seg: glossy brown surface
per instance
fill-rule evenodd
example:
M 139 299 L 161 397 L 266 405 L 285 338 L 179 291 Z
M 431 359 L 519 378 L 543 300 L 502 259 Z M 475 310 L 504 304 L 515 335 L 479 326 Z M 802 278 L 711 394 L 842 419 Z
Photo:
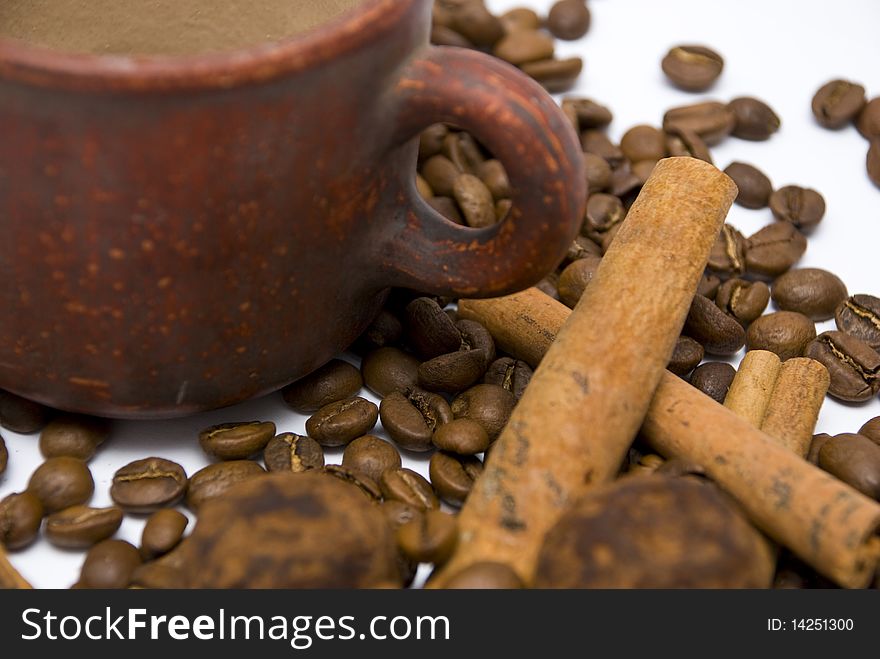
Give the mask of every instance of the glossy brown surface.
M 275 390 L 319 367 L 358 336 L 378 310 L 390 285 L 459 296 L 499 295 L 535 283 L 561 260 L 577 229 L 585 194 L 580 150 L 564 116 L 539 86 L 508 66 L 477 53 L 428 47 L 430 0 L 368 0 L 355 11 L 299 38 L 222 55 L 134 58 L 60 54 L 0 40 L 0 125 L 9 128 L 0 142 L 0 258 L 5 282 L 0 291 L 0 388 L 69 411 L 133 418 L 177 416 L 226 405 Z M 515 208 L 500 225 L 476 230 L 449 224 L 417 197 L 412 174 L 419 130 L 443 120 L 472 131 L 509 169 Z

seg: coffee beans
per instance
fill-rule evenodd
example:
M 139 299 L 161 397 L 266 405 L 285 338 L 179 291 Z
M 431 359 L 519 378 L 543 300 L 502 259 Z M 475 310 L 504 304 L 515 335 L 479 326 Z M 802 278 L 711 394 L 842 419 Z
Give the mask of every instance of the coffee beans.
M 823 321 L 833 317 L 836 309 L 846 300 L 848 295 L 845 284 L 835 275 L 825 270 L 814 268 L 804 268 L 789 271 L 778 278 L 773 284 L 772 297 L 777 306 L 783 310 L 797 311 L 816 321 Z
M 730 279 L 720 286 L 716 295 L 715 302 L 718 307 L 741 323 L 746 326 L 759 317 L 765 310 L 770 299 L 770 289 L 764 282 L 752 282 L 740 279 Z
M 498 385 L 512 392 L 517 400 L 522 396 L 531 379 L 533 371 L 527 363 L 508 357 L 502 357 L 493 362 L 488 368 L 484 377 L 484 383 Z
M 189 586 L 197 588 L 368 588 L 389 583 L 400 584 L 396 547 L 392 531 L 381 510 L 350 484 L 315 471 L 296 474 L 278 473 L 237 485 L 224 496 L 206 504 L 192 533 L 176 552 L 181 552 L 181 569 Z
M 554 52 L 554 44 L 552 38 L 538 31 L 526 30 L 520 30 L 508 34 L 499 41 L 492 50 L 494 55 L 510 63 L 518 66 L 530 62 L 541 60 L 552 59 Z
M 324 447 L 344 446 L 352 440 L 369 432 L 375 425 L 378 419 L 379 413 L 377 406 L 373 403 L 361 397 L 356 397 L 332 403 L 323 407 L 306 421 L 306 432 Z
M 64 456 L 72 457 L 87 461 L 93 456 L 99 446 L 105 441 L 109 434 L 109 425 L 107 421 L 91 417 L 72 415 L 63 415 L 49 422 L 41 432 L 39 443 L 41 453 L 45 458 Z
M 773 190 L 770 179 L 762 172 L 753 166 L 745 163 L 733 162 L 723 172 L 732 178 L 738 189 L 738 194 L 735 201 L 741 206 L 752 209 L 758 209 L 766 207 Z
M 691 375 L 690 382 L 695 387 L 718 402 L 723 404 L 736 373 L 736 369 L 728 363 L 720 362 L 708 362 L 697 367 Z
M 876 138 L 871 141 L 866 158 L 866 168 L 870 179 L 876 186 L 880 187 L 880 138 Z
M 141 555 L 144 560 L 150 560 L 168 553 L 180 543 L 188 523 L 187 517 L 178 511 L 171 509 L 163 509 L 152 514 L 147 520 L 142 532 L 140 550 Z
M 437 427 L 451 420 L 453 416 L 450 406 L 441 395 L 414 389 L 405 395 L 398 392 L 392 392 L 381 401 L 380 414 L 383 426 L 393 440 L 404 449 L 415 451 L 428 451 L 432 446 L 432 436 Z
M 585 35 L 589 29 L 591 21 L 591 15 L 585 0 L 560 0 L 551 7 L 547 18 L 546 26 L 555 37 L 565 40 L 576 40 Z
M 362 388 L 363 382 L 361 375 L 357 368 L 344 361 L 335 358 L 311 374 L 286 387 L 281 391 L 284 402 L 294 410 L 301 413 L 312 413 L 324 406 L 354 396 Z
M 490 443 L 488 435 L 483 427 L 478 422 L 469 419 L 462 418 L 453 420 L 440 426 L 433 435 L 433 443 L 439 449 L 462 455 L 473 455 L 484 452 L 488 448 Z
M 25 434 L 30 434 L 40 431 L 50 420 L 51 412 L 48 408 L 7 391 L 0 390 L 0 425 L 14 432 Z
M 401 526 L 396 532 L 397 543 L 404 556 L 417 563 L 430 563 L 441 566 L 452 555 L 457 543 L 458 535 L 456 519 L 452 515 L 436 510 L 428 510 L 426 513 Z
M 802 231 L 808 231 L 816 227 L 825 215 L 825 199 L 815 190 L 798 186 L 790 185 L 777 190 L 770 196 L 769 205 L 773 214 L 778 220 L 789 222 Z
M 868 438 L 880 447 L 880 416 L 878 416 L 865 423 L 859 430 L 859 434 Z
M 664 128 L 667 134 L 666 145 L 668 156 L 693 157 L 702 160 L 711 164 L 713 160 L 707 144 L 697 133 L 690 129 L 682 126 L 672 125 Z
M 875 97 L 868 101 L 859 114 L 856 121 L 856 126 L 861 135 L 870 141 L 880 137 L 880 97 Z
M 416 386 L 418 382 L 418 370 L 420 363 L 415 357 L 395 347 L 384 347 L 367 354 L 362 362 L 362 370 L 364 381 L 367 387 L 381 398 L 394 392 L 404 392 Z M 455 329 L 454 323 L 446 317 L 453 329 Z M 455 350 L 460 344 L 460 334 L 457 343 Z
M 132 573 L 142 562 L 138 550 L 130 543 L 120 540 L 104 540 L 90 549 L 83 564 L 80 579 L 81 586 L 86 588 L 103 589 L 116 589 L 125 588 L 130 584 Z
M 778 131 L 781 121 L 774 111 L 765 103 L 758 99 L 750 97 L 741 97 L 731 100 L 726 107 L 734 114 L 734 125 L 732 133 L 735 137 L 748 140 L 761 141 L 768 139 L 774 133 Z
M 211 464 L 196 472 L 190 479 L 188 488 L 186 492 L 186 505 L 197 513 L 206 502 L 222 495 L 235 485 L 265 475 L 263 468 L 255 462 L 248 460 L 237 460 Z
M 505 426 L 516 403 L 516 398 L 512 393 L 501 386 L 490 384 L 479 384 L 467 390 L 455 398 L 450 407 L 455 418 L 465 418 L 473 420 L 481 424 L 489 436 L 490 440 L 494 440 Z
M 363 473 L 374 481 L 378 483 L 383 472 L 388 469 L 395 469 L 401 467 L 401 456 L 397 449 L 387 441 L 371 435 L 367 435 L 354 440 L 346 447 L 343 454 L 342 465 L 347 468 Z
M 313 469 L 319 469 L 324 466 L 324 454 L 320 444 L 310 437 L 298 435 L 294 433 L 282 433 L 270 440 L 264 451 L 264 460 L 267 470 L 271 472 L 290 472 L 297 473 Z
M 47 518 L 45 532 L 47 539 L 53 544 L 59 547 L 71 549 L 82 549 L 90 547 L 112 536 L 120 528 L 123 518 L 123 510 L 117 507 L 99 508 L 92 508 L 81 505 L 76 505 L 52 514 Z
M 470 174 L 460 174 L 453 183 L 453 196 L 462 212 L 467 225 L 473 228 L 482 228 L 493 225 L 496 221 L 493 196 L 487 185 L 477 177 Z
M 684 330 L 688 335 L 700 343 L 708 353 L 719 355 L 733 355 L 745 344 L 745 332 L 741 324 L 726 314 L 707 298 L 697 295 L 694 299 L 687 317 Z
M 4 473 L 7 467 L 8 459 L 8 450 L 5 443 L 5 441 L 0 435 L 0 474 Z
M 835 311 L 835 321 L 838 329 L 863 341 L 875 350 L 880 350 L 880 298 L 869 295 L 859 294 L 851 297 L 841 303 Z
M 666 142 L 665 135 L 661 130 L 649 125 L 638 125 L 631 128 L 624 133 L 620 141 L 620 147 L 626 157 L 633 163 L 648 160 L 656 161 L 666 156 Z
M 560 300 L 570 308 L 574 308 L 577 304 L 586 288 L 592 280 L 601 262 L 601 258 L 590 256 L 575 261 L 568 265 L 563 271 L 558 280 L 557 289 Z
M 453 393 L 461 391 L 482 378 L 486 368 L 486 356 L 483 350 L 461 350 L 436 357 L 421 364 L 418 370 L 418 376 L 419 386 L 429 391 L 435 391 Z
M 13 493 L 0 500 L 0 544 L 10 550 L 22 549 L 35 540 L 41 527 L 44 510 L 43 504 L 35 493 L 28 491 L 20 493 Z
M 209 427 L 199 433 L 199 442 L 203 450 L 210 456 L 225 460 L 243 459 L 261 451 L 275 435 L 275 423 L 267 422 L 252 421 L 248 422 L 225 423 Z
M 821 334 L 807 346 L 804 355 L 822 363 L 828 369 L 831 379 L 829 394 L 841 400 L 849 402 L 864 402 L 876 396 L 880 389 L 880 354 L 861 340 L 847 334 L 836 331 L 829 331 Z
M 841 434 L 833 437 L 824 442 L 818 454 L 818 466 L 845 482 L 869 497 L 880 500 L 880 447 L 867 438 L 859 434 Z
M 672 48 L 662 60 L 661 67 L 663 71 L 673 84 L 687 91 L 702 91 L 707 89 L 719 78 L 724 66 L 724 60 L 717 52 L 704 46 L 694 45 L 683 45 Z
M 687 336 L 680 336 L 677 341 L 671 357 L 667 367 L 671 372 L 681 377 L 686 377 L 702 360 L 704 356 L 704 348 L 699 342 Z
M 835 129 L 840 128 L 852 121 L 861 111 L 866 104 L 865 89 L 862 85 L 838 79 L 831 81 L 820 87 L 814 96 L 811 105 L 813 114 L 818 122 L 824 127 Z
M 816 331 L 814 323 L 804 315 L 796 312 L 784 311 L 779 311 L 758 318 L 749 327 L 746 336 L 746 346 L 748 350 L 762 349 L 776 353 L 783 360 L 802 356 L 807 345 L 816 338 Z
M 443 500 L 453 505 L 460 505 L 464 503 L 474 484 L 482 473 L 483 463 L 475 456 L 465 456 L 457 455 L 443 451 L 437 451 L 432 455 L 429 465 L 429 475 L 431 483 L 436 491 Z
M 745 254 L 746 268 L 750 274 L 761 277 L 774 278 L 789 270 L 802 257 L 807 247 L 807 240 L 790 222 L 774 222 L 750 236 L 746 242 Z
M 29 481 L 27 489 L 39 498 L 45 510 L 48 514 L 79 504 L 86 503 L 91 497 L 94 490 L 94 483 L 91 473 L 83 460 L 63 456 L 48 459 L 34 471 Z
M 610 110 L 603 105 L 591 99 L 574 97 L 568 97 L 562 101 L 563 110 L 575 117 L 577 121 L 576 129 L 581 131 L 592 129 L 603 128 L 612 122 L 613 116 Z
M 548 59 L 525 63 L 520 66 L 521 70 L 540 84 L 548 91 L 552 93 L 558 93 L 570 89 L 582 71 L 584 61 L 578 57 L 559 59 Z
M 468 566 L 457 573 L 446 583 L 446 589 L 475 589 L 479 590 L 492 589 L 521 589 L 525 587 L 518 575 L 508 566 L 504 564 L 489 562 L 478 562 Z
M 746 241 L 740 232 L 730 225 L 725 223 L 711 250 L 708 261 L 708 268 L 713 271 L 725 275 L 739 275 L 744 273 L 746 266 Z
M 110 491 L 111 497 L 116 504 L 127 510 L 134 512 L 151 512 L 162 507 L 174 505 L 182 498 L 187 489 L 187 477 L 183 468 L 177 463 L 157 457 L 152 457 L 129 463 L 114 474 Z
M 338 465 L 328 465 L 323 468 L 322 472 L 327 475 L 340 480 L 354 486 L 365 496 L 371 501 L 375 503 L 381 502 L 382 498 L 382 493 L 377 483 L 371 478 L 365 474 L 350 468 Z
M 415 351 L 419 355 L 424 359 L 428 359 L 459 350 L 461 343 L 461 336 L 454 323 L 434 299 L 422 297 L 414 300 L 407 305 L 404 317 L 404 323 L 407 341 Z
M 488 47 L 496 43 L 504 34 L 503 26 L 498 18 L 489 12 L 483 4 L 479 2 L 456 3 L 452 11 L 452 27 L 470 41 L 473 45 Z
M 420 510 L 433 510 L 439 508 L 439 502 L 429 482 L 416 472 L 406 468 L 398 468 L 385 470 L 380 479 L 379 484 L 382 494 L 386 500 L 396 500 L 410 505 Z
M 734 111 L 724 104 L 714 101 L 707 101 L 691 105 L 673 108 L 666 112 L 663 119 L 663 128 L 667 133 L 675 129 L 692 131 L 709 145 L 716 144 L 729 135 L 734 129 L 737 120 Z

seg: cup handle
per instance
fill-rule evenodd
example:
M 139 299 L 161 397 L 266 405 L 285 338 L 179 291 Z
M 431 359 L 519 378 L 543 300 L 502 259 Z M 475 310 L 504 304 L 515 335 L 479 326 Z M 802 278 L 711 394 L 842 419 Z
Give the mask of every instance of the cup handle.
M 412 177 L 404 182 L 406 220 L 402 230 L 385 243 L 382 260 L 395 285 L 434 294 L 461 297 L 489 297 L 507 294 L 535 284 L 560 262 L 581 226 L 587 190 L 581 148 L 575 132 L 555 102 L 539 85 L 513 67 L 497 59 L 465 49 L 432 46 L 410 61 L 393 89 L 398 110 L 395 126 L 399 144 L 410 140 L 434 122 L 448 122 L 472 133 L 505 165 L 512 188 L 512 208 L 506 219 L 490 228 L 474 229 L 455 224 L 438 213 L 419 196 Z

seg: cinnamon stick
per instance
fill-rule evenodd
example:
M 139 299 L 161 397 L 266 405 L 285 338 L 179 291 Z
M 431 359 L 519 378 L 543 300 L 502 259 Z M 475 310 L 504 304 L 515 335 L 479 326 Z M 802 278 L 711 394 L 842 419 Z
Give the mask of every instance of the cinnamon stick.
M 825 366 L 815 360 L 807 358 L 791 358 L 782 364 L 772 392 L 767 402 L 765 414 L 760 427 L 762 431 L 802 458 L 807 458 L 821 407 L 830 384 L 830 376 Z
M 32 587 L 10 563 L 4 546 L 0 542 L 0 589 L 31 589 Z
M 456 571 L 483 560 L 507 563 L 529 584 L 543 536 L 583 486 L 612 480 L 636 434 L 679 335 L 709 255 L 737 189 L 731 180 L 714 167 L 693 158 L 670 158 L 658 162 L 584 294 L 539 365 L 459 516 L 460 541 L 456 553 L 434 582 L 437 586 Z M 549 344 L 551 335 L 536 325 L 529 337 Z
M 749 422 L 757 428 L 761 428 L 782 364 L 780 359 L 774 352 L 763 350 L 752 350 L 747 352 L 741 362 L 724 402 L 724 406 Z
M 754 523 L 777 541 L 791 549 L 818 571 L 845 587 L 862 587 L 867 585 L 880 559 L 880 505 L 802 459 L 732 412 L 670 373 L 665 373 L 648 410 L 642 432 L 656 450 L 668 457 L 680 457 L 704 465 L 709 475 L 739 501 Z M 563 325 L 570 312 L 565 306 L 533 288 L 510 296 L 488 300 L 463 300 L 459 305 L 460 316 L 482 322 L 493 334 L 499 347 L 507 353 L 536 365 L 535 355 L 551 343 L 541 337 L 554 335 Z

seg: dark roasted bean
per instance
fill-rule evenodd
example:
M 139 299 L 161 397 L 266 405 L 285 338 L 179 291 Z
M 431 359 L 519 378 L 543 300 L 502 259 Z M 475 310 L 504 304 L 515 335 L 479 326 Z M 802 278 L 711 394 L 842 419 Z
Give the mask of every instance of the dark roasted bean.
M 398 546 L 403 554 L 412 561 L 418 563 L 430 563 L 436 565 L 441 565 L 447 561 L 456 547 L 458 536 L 457 523 L 455 517 L 447 513 L 437 510 L 428 510 L 425 514 L 410 521 L 396 530 L 396 537 Z
M 816 338 L 816 331 L 814 323 L 804 315 L 796 312 L 784 311 L 779 311 L 759 317 L 749 327 L 746 336 L 746 346 L 748 350 L 762 349 L 776 353 L 783 360 L 802 356 L 807 345 Z
M 523 583 L 514 570 L 505 564 L 489 562 L 477 562 L 466 567 L 450 578 L 444 586 L 448 589 L 474 589 L 478 590 L 497 589 L 521 589 L 525 587 Z
M 84 461 L 72 457 L 62 456 L 48 459 L 34 471 L 30 478 L 27 489 L 39 498 L 47 514 L 53 513 L 78 504 L 86 503 L 92 496 L 94 489 L 94 481 L 88 467 Z
M 475 456 L 462 456 L 442 451 L 437 451 L 432 455 L 429 465 L 429 476 L 436 491 L 443 500 L 454 505 L 459 505 L 463 504 L 476 481 L 482 473 L 483 463 Z
M 130 543 L 120 540 L 105 540 L 92 547 L 86 556 L 80 576 L 80 582 L 83 587 L 98 589 L 116 589 L 125 588 L 130 584 L 132 573 L 142 562 L 138 550 Z
M 0 425 L 14 432 L 25 434 L 31 434 L 42 430 L 50 419 L 52 411 L 44 406 L 4 390 L 0 390 Z
M 806 347 L 805 355 L 822 363 L 828 369 L 831 380 L 828 393 L 841 400 L 849 402 L 865 402 L 876 396 L 880 390 L 880 354 L 861 340 L 847 334 L 836 331 L 829 331 L 821 334 Z
M 673 108 L 665 113 L 663 120 L 663 130 L 669 132 L 674 129 L 694 131 L 707 145 L 716 144 L 732 133 L 736 122 L 736 116 L 733 110 L 721 103 L 713 101 L 707 101 L 695 104 Z
M 774 222 L 755 233 L 747 239 L 745 252 L 746 268 L 749 274 L 772 279 L 786 272 L 799 260 L 806 250 L 807 246 L 807 240 L 793 225 L 787 222 Z
M 467 418 L 476 421 L 482 425 L 488 434 L 490 439 L 494 441 L 506 424 L 516 404 L 516 398 L 511 392 L 499 385 L 487 384 L 479 384 L 469 389 L 458 396 L 452 401 L 451 409 L 455 418 Z
M 282 390 L 282 396 L 286 404 L 297 412 L 307 414 L 312 413 L 324 406 L 356 395 L 364 384 L 359 370 L 347 362 L 338 359 L 334 359 L 309 375 L 289 385 Z
M 736 374 L 736 369 L 728 363 L 722 362 L 708 362 L 697 367 L 691 375 L 690 380 L 692 385 L 719 403 L 723 403 L 726 397 L 732 382 Z
M 880 350 L 880 298 L 869 295 L 857 294 L 842 302 L 835 311 L 835 321 L 838 329 L 863 341 L 875 350 Z
M 776 190 L 769 199 L 769 205 L 774 217 L 781 221 L 789 222 L 802 231 L 809 231 L 819 224 L 824 216 L 826 208 L 825 201 L 821 194 L 811 189 L 790 185 Z
M 661 63 L 662 70 L 675 85 L 687 91 L 703 91 L 709 88 L 721 74 L 724 66 L 724 60 L 717 52 L 704 46 L 696 45 L 681 45 L 671 49 L 663 59 Z
M 356 438 L 366 434 L 374 427 L 378 419 L 379 414 L 377 406 L 373 403 L 361 397 L 354 397 L 332 403 L 321 408 L 306 421 L 306 430 L 309 436 L 315 439 L 320 445 L 328 447 L 343 446 Z
M 405 394 L 393 392 L 382 400 L 380 406 L 380 414 L 383 426 L 393 440 L 404 449 L 415 451 L 426 451 L 432 448 L 432 436 L 435 429 L 452 418 L 452 410 L 444 398 L 438 394 L 414 389 Z
M 381 398 L 395 391 L 401 392 L 409 390 L 418 383 L 418 368 L 421 362 L 413 356 L 395 347 L 384 347 L 371 352 L 364 357 L 361 367 L 364 381 L 367 387 Z M 460 334 L 458 338 L 460 344 Z
M 379 486 L 383 495 L 386 500 L 396 500 L 401 501 L 423 511 L 439 509 L 439 501 L 429 482 L 416 472 L 406 468 L 388 469 L 381 476 Z
M 312 469 L 321 469 L 325 463 L 323 450 L 319 443 L 310 437 L 288 432 L 280 434 L 270 440 L 264 451 L 264 461 L 268 472 L 277 472 L 281 471 L 298 473 Z
M 366 497 L 375 503 L 379 503 L 382 499 L 382 493 L 377 483 L 371 478 L 365 474 L 356 470 L 344 466 L 336 465 L 328 465 L 323 468 L 324 473 L 341 480 L 354 486 L 360 490 Z
M 743 325 L 747 326 L 762 314 L 768 305 L 770 298 L 770 288 L 763 282 L 752 282 L 740 279 L 731 279 L 720 285 L 715 298 L 715 303 L 719 308 L 737 320 Z
M 684 326 L 684 331 L 703 345 L 707 353 L 718 355 L 733 355 L 745 344 L 745 332 L 741 324 L 725 313 L 709 299 L 698 295 L 694 298 Z
M 472 420 L 463 418 L 453 420 L 440 426 L 433 435 L 433 442 L 439 449 L 460 455 L 473 455 L 484 452 L 488 448 L 490 443 L 488 435 L 482 425 Z
M 789 271 L 778 278 L 773 284 L 772 299 L 780 309 L 800 312 L 815 321 L 823 321 L 832 318 L 837 308 L 846 301 L 848 294 L 845 284 L 835 275 L 825 270 L 814 268 L 803 268 Z
M 152 457 L 129 463 L 114 474 L 110 494 L 114 502 L 127 510 L 135 512 L 151 512 L 162 507 L 174 505 L 182 498 L 187 489 L 188 480 L 184 469 L 177 463 L 157 457 Z
M 735 202 L 744 207 L 752 209 L 758 209 L 766 207 L 773 190 L 771 181 L 765 174 L 753 166 L 745 163 L 733 162 L 723 172 L 732 178 L 738 189 L 738 194 Z
M 45 532 L 47 539 L 53 544 L 59 547 L 74 549 L 85 549 L 112 536 L 120 528 L 123 518 L 123 510 L 117 507 L 99 508 L 92 508 L 82 505 L 76 505 L 54 513 L 47 518 Z
M 559 278 L 557 285 L 557 289 L 560 300 L 571 308 L 575 307 L 586 288 L 592 280 L 601 262 L 601 258 L 592 256 L 574 261 L 565 268 Z
M 484 377 L 484 383 L 489 384 L 499 385 L 513 393 L 517 400 L 522 396 L 531 379 L 533 372 L 530 366 L 523 361 L 508 357 L 504 357 L 497 360 L 490 365 Z
M 179 511 L 171 509 L 163 509 L 152 514 L 147 520 L 141 535 L 140 553 L 144 560 L 150 560 L 166 554 L 176 547 L 181 541 L 188 523 L 188 518 Z
M 401 457 L 399 451 L 390 443 L 378 437 L 371 435 L 366 435 L 355 440 L 348 445 L 343 453 L 342 466 L 366 475 L 374 481 L 378 483 L 383 472 L 388 469 L 401 468 Z
M 702 360 L 704 356 L 704 348 L 699 342 L 687 336 L 680 336 L 677 341 L 671 357 L 667 367 L 671 372 L 683 378 L 687 376 Z
M 739 97 L 730 101 L 727 106 L 733 113 L 735 120 L 732 134 L 736 137 L 743 139 L 758 141 L 766 140 L 780 128 L 781 121 L 774 111 L 765 103 L 761 100 L 749 97 Z
M 818 455 L 818 466 L 869 497 L 880 501 L 880 447 L 861 434 L 842 434 L 832 437 L 823 443 Z
M 275 434 L 275 424 L 271 422 L 251 421 L 253 422 L 241 422 L 225 423 L 209 427 L 199 432 L 199 442 L 203 450 L 210 456 L 225 460 L 243 459 L 262 451 Z
M 729 276 L 735 276 L 743 274 L 746 268 L 746 240 L 738 230 L 728 224 L 724 224 L 711 250 L 708 261 L 708 268 L 718 273 Z
M 866 104 L 865 88 L 861 85 L 844 80 L 836 79 L 821 86 L 812 99 L 811 108 L 814 116 L 820 125 L 827 128 L 837 129 L 846 125 L 856 118 Z
M 19 493 L 13 493 L 0 500 L 0 545 L 10 550 L 17 550 L 25 547 L 37 538 L 44 513 L 43 504 L 37 495 L 29 491 Z
M 208 501 L 223 494 L 232 487 L 245 481 L 266 475 L 264 469 L 256 462 L 249 460 L 239 460 L 235 461 L 228 461 L 212 464 L 194 473 L 190 479 L 188 488 L 186 492 L 186 505 L 196 513 Z
M 408 304 L 405 311 L 404 322 L 407 341 L 412 347 L 424 360 L 458 350 L 461 344 L 461 336 L 454 323 L 433 298 L 422 297 L 414 300 Z

